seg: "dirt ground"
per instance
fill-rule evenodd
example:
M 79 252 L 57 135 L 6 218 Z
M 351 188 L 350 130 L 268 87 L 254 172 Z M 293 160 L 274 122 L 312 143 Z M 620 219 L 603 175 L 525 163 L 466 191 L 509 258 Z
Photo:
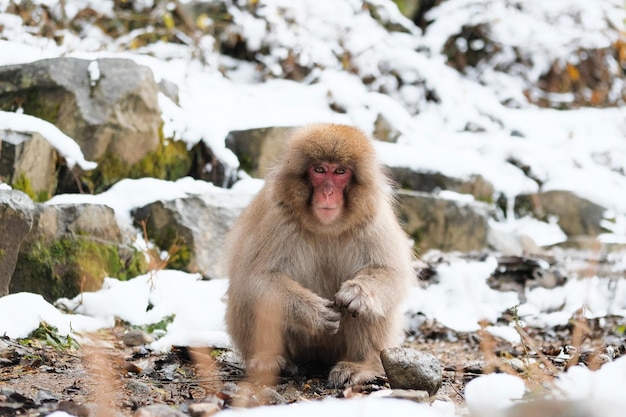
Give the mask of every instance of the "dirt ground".
M 62 348 L 50 346 L 49 340 L 32 338 L 18 341 L 0 337 L 0 416 L 43 416 L 55 410 L 65 410 L 77 416 L 88 417 L 97 415 L 96 410 L 114 410 L 121 416 L 131 416 L 141 407 L 153 404 L 173 405 L 188 415 L 198 415 L 198 403 L 212 412 L 229 407 L 287 403 L 331 397 L 354 397 L 389 388 L 384 379 L 364 386 L 341 389 L 327 388 L 324 374 L 282 379 L 274 386 L 264 388 L 252 386 L 242 378 L 241 366 L 232 352 L 206 349 L 192 350 L 180 346 L 165 355 L 152 352 L 143 344 L 129 347 L 126 335 L 136 330 L 120 322 L 116 327 L 91 335 L 92 342 L 80 346 L 68 342 Z M 573 364 L 583 363 L 593 369 L 626 353 L 626 323 L 623 317 L 608 317 L 591 320 L 574 317 L 568 325 L 550 329 L 517 328 L 523 342 L 515 344 L 495 338 L 485 331 L 459 333 L 446 328 L 434 321 L 424 318 L 420 327 L 407 337 L 405 346 L 430 353 L 440 360 L 443 371 L 443 385 L 433 398 L 454 402 L 463 408 L 465 384 L 482 373 L 504 372 L 517 374 L 525 378 L 534 395 L 541 396 L 549 393 L 551 382 L 557 374 Z M 509 287 L 516 285 L 528 285 L 537 278 L 537 267 L 528 259 L 502 259 L 503 275 L 494 278 L 493 287 Z M 513 312 L 504 312 L 499 320 L 508 324 L 514 320 Z M 424 280 L 426 285 L 431 277 L 425 269 Z

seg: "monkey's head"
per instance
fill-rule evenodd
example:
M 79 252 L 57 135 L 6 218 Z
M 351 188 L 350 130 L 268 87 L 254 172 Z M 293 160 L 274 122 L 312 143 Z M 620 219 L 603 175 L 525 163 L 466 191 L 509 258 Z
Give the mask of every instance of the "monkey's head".
M 375 152 L 370 139 L 361 131 L 353 127 L 342 125 L 318 124 L 296 129 L 287 142 L 283 159 L 274 172 L 276 197 L 291 219 L 309 231 L 318 234 L 328 234 L 337 235 L 358 226 L 362 222 L 367 222 L 374 214 L 377 204 L 377 199 L 385 199 L 384 187 L 387 183 L 387 179 L 377 162 Z

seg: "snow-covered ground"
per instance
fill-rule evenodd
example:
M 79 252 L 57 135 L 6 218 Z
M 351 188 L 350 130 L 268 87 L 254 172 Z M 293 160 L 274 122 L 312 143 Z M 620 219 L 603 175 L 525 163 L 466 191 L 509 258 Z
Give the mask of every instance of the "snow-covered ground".
M 227 280 L 204 281 L 199 275 L 163 269 L 124 282 L 109 277 L 100 291 L 80 294 L 72 300 L 62 299 L 57 301 L 58 308 L 48 303 L 39 295 L 28 293 L 13 294 L 0 298 L 0 332 L 12 338 L 26 337 L 44 321 L 58 328 L 61 334 L 73 334 L 80 342 L 82 333 L 113 326 L 115 317 L 135 325 L 154 324 L 173 314 L 174 318 L 164 336 L 152 343 L 152 349 L 165 352 L 173 345 L 231 347 L 223 320 L 225 305 L 223 299 L 227 285 Z M 520 318 L 535 326 L 550 326 L 567 323 L 577 309 L 587 305 L 590 316 L 601 317 L 610 314 L 626 316 L 626 282 L 597 278 L 570 281 L 565 287 L 549 290 L 539 288 L 528 292 L 528 301 L 521 304 L 517 293 L 496 291 L 489 288 L 485 280 L 498 264 L 493 257 L 482 261 L 457 261 L 438 268 L 439 283 L 423 288 L 414 287 L 406 302 L 407 326 L 411 326 L 411 313 L 418 311 L 450 328 L 461 331 L 474 331 L 479 328 L 478 321 L 485 320 L 493 324 L 502 312 L 517 305 Z M 578 365 L 559 376 L 552 391 L 554 398 L 595 401 L 607 410 L 605 416 L 617 416 L 626 406 L 626 399 L 620 393 L 626 383 L 626 357 L 622 357 L 594 372 Z M 379 415 L 376 410 L 393 410 L 394 416 L 423 415 L 437 417 L 449 417 L 464 413 L 452 404 L 438 401 L 429 406 L 387 399 L 372 398 L 348 401 L 325 400 L 321 403 L 307 403 L 267 410 L 263 408 L 236 412 L 254 417 L 269 415 L 318 415 L 322 412 L 350 415 Z M 481 416 L 491 416 L 494 409 L 504 409 L 523 397 L 525 390 L 524 379 L 506 374 L 496 374 L 478 377 L 466 386 L 465 397 L 469 411 Z M 486 328 L 493 335 L 519 344 L 519 336 L 512 326 L 493 325 Z M 550 312 L 558 305 L 565 306 L 560 312 Z M 385 391 L 377 393 L 374 397 L 386 395 Z M 75 311 L 71 315 L 60 311 Z
M 497 192 L 509 197 L 538 190 L 537 183 L 506 161 L 511 157 L 531 167 L 533 174 L 543 182 L 543 190 L 566 189 L 606 207 L 612 231 L 603 239 L 626 242 L 626 116 L 623 108 L 564 110 L 539 109 L 527 103 L 522 90 L 548 68 L 552 59 L 569 56 L 578 46 L 599 47 L 610 45 L 610 27 L 623 27 L 626 12 L 620 0 L 566 1 L 449 0 L 431 14 L 438 19 L 423 36 L 386 0 L 371 1 L 387 19 L 405 26 L 409 33 L 384 31 L 355 0 L 262 0 L 262 19 L 231 8 L 235 19 L 251 50 L 269 47 L 265 62 L 278 78 L 260 82 L 252 64 L 221 56 L 212 47 L 211 36 L 199 39 L 207 66 L 192 58 L 192 47 L 159 43 L 129 52 L 125 39 L 110 40 L 96 26 L 80 36 L 65 31 L 63 44 L 29 34 L 18 16 L 3 13 L 9 2 L 0 0 L 0 65 L 24 63 L 44 58 L 71 56 L 92 59 L 106 56 L 127 57 L 151 68 L 157 80 L 168 79 L 180 87 L 180 106 L 160 96 L 166 134 L 191 144 L 204 140 L 221 160 L 232 167 L 239 165 L 235 156 L 225 147 L 224 140 L 229 131 L 270 126 L 289 126 L 318 121 L 355 124 L 371 134 L 376 117 L 383 115 L 400 134 L 397 143 L 377 143 L 379 157 L 385 164 L 439 172 L 461 178 L 478 174 L 494 184 Z M 165 336 L 153 343 L 155 350 L 167 350 L 172 344 L 230 346 L 223 324 L 225 280 L 203 281 L 199 276 L 165 269 L 124 282 L 109 277 L 99 292 L 82 294 L 72 300 L 59 300 L 58 305 L 75 312 L 66 315 L 36 294 L 20 293 L 0 298 L 0 333 L 13 338 L 25 337 L 43 320 L 57 327 L 61 333 L 81 333 L 112 326 L 115 316 L 137 325 L 154 323 L 172 314 L 176 315 Z M 482 319 L 494 324 L 502 311 L 518 305 L 519 317 L 536 327 L 564 324 L 583 306 L 589 317 L 626 316 L 626 283 L 601 276 L 569 281 L 565 286 L 550 290 L 539 288 L 529 291 L 523 304 L 518 294 L 494 291 L 485 282 L 498 263 L 491 257 L 481 261 L 457 260 L 438 268 L 439 283 L 412 290 L 406 303 L 408 328 L 413 313 L 419 312 L 457 331 L 475 331 Z M 533 57 L 533 68 L 514 77 L 486 69 L 479 74 L 464 76 L 445 65 L 440 49 L 447 38 L 461 23 L 499 22 L 496 39 Z M 261 187 L 261 180 L 243 180 L 230 191 L 188 177 L 172 183 L 147 178 L 120 182 L 102 195 L 57 195 L 48 204 L 75 202 L 103 203 L 113 207 L 121 224 L 130 226 L 130 210 L 156 200 L 193 194 L 210 195 L 216 199 L 246 201 Z M 378 415 L 391 412 L 396 415 L 455 416 L 453 405 L 437 402 L 430 406 L 386 399 L 370 398 L 350 401 L 328 401 L 238 412 L 250 416 L 334 413 L 344 415 Z M 559 398 L 602 400 L 612 410 L 626 410 L 626 398 L 615 390 L 626 385 L 626 358 L 621 358 L 594 372 L 574 366 L 557 381 Z M 465 394 L 469 410 L 487 413 L 494 407 L 505 407 L 525 392 L 522 379 L 507 375 L 487 375 L 470 383 Z M 0 129 L 16 129 L 23 126 L 42 132 L 70 163 L 90 168 L 74 141 L 44 121 L 33 122 L 26 115 L 0 112 Z M 279 58 L 294 45 L 299 48 L 299 59 L 319 65 L 304 83 L 280 79 Z M 524 218 L 500 225 L 510 233 L 524 229 L 539 245 L 550 243 L 563 234 L 554 226 Z M 112 1 L 66 0 L 66 13 L 70 19 L 87 3 L 101 14 L 112 15 Z M 515 343 L 519 336 L 508 327 L 495 324 L 488 330 Z M 383 95 L 361 81 L 363 75 L 370 75 L 391 93 Z M 358 75 L 344 71 L 338 55 L 348 51 Z M 420 83 L 437 92 L 438 103 L 423 100 Z M 626 255 L 620 254 L 613 264 L 620 271 L 626 270 Z M 59 2 L 35 0 L 58 14 Z M 329 108 L 329 98 L 347 112 L 338 114 Z M 519 103 L 515 109 L 500 105 L 505 99 Z M 398 88 L 389 66 L 404 83 Z M 467 125 L 478 126 L 477 132 L 467 132 Z

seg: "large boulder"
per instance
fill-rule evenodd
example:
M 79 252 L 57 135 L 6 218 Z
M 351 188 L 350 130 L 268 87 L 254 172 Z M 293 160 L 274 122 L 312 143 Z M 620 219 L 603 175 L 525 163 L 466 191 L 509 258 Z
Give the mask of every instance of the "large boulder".
M 0 190 L 0 297 L 8 294 L 11 278 L 14 272 L 18 256 L 19 249 L 24 239 L 31 229 L 33 222 L 34 203 L 25 194 L 19 191 L 9 190 Z
M 45 138 L 38 133 L 30 132 L 19 132 L 0 130 L 0 180 L 9 184 L 14 188 L 25 192 L 33 199 L 39 201 L 45 201 L 53 195 L 56 189 L 56 163 L 58 156 L 56 151 Z
M 9 289 L 11 293 L 24 291 L 42 294 L 46 300 L 52 302 L 61 297 L 71 298 L 84 291 L 95 291 L 100 289 L 104 278 L 108 276 L 124 279 L 130 278 L 145 272 L 147 265 L 143 254 L 126 244 L 112 209 L 104 205 L 84 204 L 50 205 L 36 204 L 32 229 L 21 246 Z
M 556 190 L 537 193 L 519 195 L 515 197 L 514 210 L 517 216 L 531 215 L 541 220 L 547 221 L 551 217 L 555 217 L 559 226 L 568 237 L 581 236 L 595 236 L 604 232 L 601 225 L 606 209 L 599 205 L 581 197 L 569 191 Z
M 286 127 L 269 127 L 267 128 L 261 128 L 230 132 L 226 139 L 226 144 L 228 148 L 232 150 L 240 162 L 242 168 L 250 175 L 256 178 L 263 178 L 269 169 L 279 158 L 282 152 L 283 147 L 289 133 L 292 128 Z
M 157 201 L 134 211 L 133 216 L 136 222 L 145 224 L 148 238 L 156 244 L 163 250 L 170 252 L 168 267 L 194 273 L 199 273 L 208 278 L 223 278 L 227 276 L 223 259 L 224 237 L 248 202 L 249 198 L 240 198 L 225 193 L 218 199 L 212 195 L 181 198 L 170 200 Z
M 430 249 L 438 249 L 444 251 L 477 251 L 487 248 L 488 220 L 491 214 L 488 204 L 472 201 L 465 201 L 461 199 L 448 199 L 425 193 L 403 190 L 399 190 L 396 195 L 398 202 L 400 219 L 407 234 L 413 238 L 416 249 L 421 252 Z
M 495 191 L 494 186 L 480 175 L 473 175 L 465 179 L 457 178 L 446 175 L 439 172 L 423 171 L 419 171 L 403 167 L 389 167 L 391 178 L 403 189 L 430 193 L 444 190 L 448 190 L 464 194 L 470 194 L 477 200 L 492 203 Z
M 39 204 L 37 208 L 37 226 L 33 232 L 28 238 L 27 242 L 46 240 L 50 240 L 63 235 L 81 236 L 118 245 L 124 244 L 123 237 L 119 226 L 115 218 L 114 210 L 107 206 L 99 204 L 79 204 L 45 205 Z
M 154 157 L 150 164 L 144 162 L 149 155 L 156 153 L 164 142 L 161 131 L 162 121 L 158 98 L 159 89 L 149 68 L 127 59 L 111 58 L 88 60 L 73 58 L 53 58 L 25 64 L 0 67 L 0 110 L 15 111 L 19 108 L 27 114 L 32 115 L 52 123 L 77 142 L 87 159 L 98 162 L 98 168 L 90 174 L 88 185 L 97 189 L 105 188 L 121 178 L 132 175 L 151 174 L 150 170 L 163 161 Z M 75 182 L 68 172 L 69 184 Z M 186 158 L 186 147 L 182 143 L 183 153 Z M 185 163 L 188 171 L 189 161 Z
M 25 113 L 39 117 L 56 125 L 65 133 L 76 140 L 88 160 L 100 160 L 109 151 L 114 154 L 118 154 L 122 161 L 133 164 L 141 160 L 147 152 L 154 151 L 158 144 L 158 130 L 162 122 L 157 98 L 158 88 L 150 69 L 127 59 L 103 58 L 92 61 L 74 58 L 53 58 L 26 64 L 0 67 L 0 107 L 4 110 L 13 110 L 14 103 L 20 103 Z

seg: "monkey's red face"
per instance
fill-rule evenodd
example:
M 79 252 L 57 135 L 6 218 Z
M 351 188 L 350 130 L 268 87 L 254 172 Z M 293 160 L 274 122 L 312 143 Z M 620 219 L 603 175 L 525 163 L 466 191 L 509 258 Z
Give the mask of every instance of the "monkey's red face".
M 352 169 L 338 164 L 330 163 L 319 163 L 311 166 L 307 170 L 313 188 L 312 203 L 313 211 L 316 216 L 322 223 L 327 224 L 331 223 L 337 219 L 341 214 L 344 206 L 344 189 L 350 181 L 352 177 Z

